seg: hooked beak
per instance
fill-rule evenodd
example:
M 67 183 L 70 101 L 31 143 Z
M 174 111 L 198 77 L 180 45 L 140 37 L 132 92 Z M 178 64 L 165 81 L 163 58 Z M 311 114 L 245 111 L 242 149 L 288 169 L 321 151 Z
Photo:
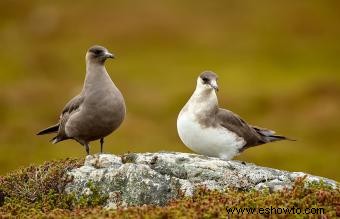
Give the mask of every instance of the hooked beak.
M 114 55 L 108 52 L 106 52 L 105 55 L 106 58 L 110 58 L 114 59 L 116 57 Z
M 219 90 L 216 80 L 212 81 L 211 80 L 210 86 L 216 91 L 218 91 Z

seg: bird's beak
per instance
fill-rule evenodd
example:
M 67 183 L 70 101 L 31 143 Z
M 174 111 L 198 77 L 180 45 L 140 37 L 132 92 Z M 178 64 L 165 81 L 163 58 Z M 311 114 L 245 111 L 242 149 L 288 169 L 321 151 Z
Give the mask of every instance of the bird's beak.
M 212 81 L 211 80 L 210 86 L 216 91 L 218 91 L 219 90 L 218 85 L 216 80 Z
M 116 57 L 112 54 L 108 52 L 106 52 L 105 55 L 106 58 L 112 58 L 112 59 Z

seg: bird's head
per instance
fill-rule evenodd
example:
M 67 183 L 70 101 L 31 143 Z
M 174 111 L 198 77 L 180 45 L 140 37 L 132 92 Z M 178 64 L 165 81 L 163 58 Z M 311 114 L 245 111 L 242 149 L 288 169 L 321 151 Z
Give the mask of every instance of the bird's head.
M 217 81 L 218 77 L 214 72 L 210 71 L 205 71 L 201 73 L 197 80 L 197 88 L 199 88 L 203 90 L 213 90 L 218 91 L 218 86 Z
M 101 46 L 95 45 L 88 49 L 86 56 L 86 61 L 88 62 L 104 64 L 105 60 L 108 58 L 114 58 L 114 55 L 107 50 L 106 48 Z

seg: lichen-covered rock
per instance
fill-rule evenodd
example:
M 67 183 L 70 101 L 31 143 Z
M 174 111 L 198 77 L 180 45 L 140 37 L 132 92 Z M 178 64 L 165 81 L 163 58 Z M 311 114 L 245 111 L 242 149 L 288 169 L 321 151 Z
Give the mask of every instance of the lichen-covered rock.
M 195 189 L 199 186 L 204 186 L 210 189 L 214 189 L 223 190 L 229 187 L 239 188 L 244 190 L 253 189 L 262 189 L 267 188 L 271 191 L 275 191 L 291 187 L 293 183 L 297 178 L 306 176 L 306 182 L 323 182 L 335 188 L 338 184 L 332 180 L 299 172 L 288 172 L 264 167 L 260 167 L 253 164 L 236 161 L 224 161 L 217 158 L 213 158 L 199 155 L 184 153 L 163 152 L 159 153 L 146 153 L 136 154 L 134 153 L 121 156 L 117 156 L 108 154 L 100 154 L 87 156 L 84 166 L 73 170 L 68 173 L 73 179 L 66 187 L 66 193 L 73 193 L 78 197 L 91 197 L 94 189 L 107 198 L 105 207 L 112 208 L 119 206 L 125 206 L 149 204 L 162 205 L 166 204 L 168 201 L 181 195 L 192 195 Z

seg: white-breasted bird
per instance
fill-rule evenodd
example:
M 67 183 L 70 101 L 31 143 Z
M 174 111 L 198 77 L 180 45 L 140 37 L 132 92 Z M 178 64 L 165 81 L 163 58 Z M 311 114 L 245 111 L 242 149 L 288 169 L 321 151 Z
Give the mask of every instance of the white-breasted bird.
M 185 145 L 192 150 L 197 153 L 208 156 L 217 157 L 226 160 L 230 160 L 241 152 L 250 147 L 281 140 L 291 140 L 283 136 L 275 135 L 274 131 L 254 126 L 248 124 L 236 114 L 226 109 L 219 108 L 216 92 L 218 91 L 217 76 L 214 72 L 208 71 L 204 71 L 197 79 L 196 89 L 189 100 L 180 112 L 177 121 L 177 129 L 180 138 Z
M 105 48 L 97 45 L 91 47 L 86 54 L 86 72 L 85 81 L 81 93 L 69 101 L 64 108 L 60 116 L 58 123 L 39 132 L 37 135 L 49 134 L 50 133 L 58 133 L 51 141 L 54 144 L 64 140 L 71 139 L 75 140 L 85 147 L 87 154 L 89 154 L 89 142 L 100 139 L 102 153 L 103 149 L 104 137 L 110 134 L 118 128 L 124 120 L 126 109 L 124 99 L 121 93 L 111 79 L 104 65 L 106 59 L 115 57 Z

